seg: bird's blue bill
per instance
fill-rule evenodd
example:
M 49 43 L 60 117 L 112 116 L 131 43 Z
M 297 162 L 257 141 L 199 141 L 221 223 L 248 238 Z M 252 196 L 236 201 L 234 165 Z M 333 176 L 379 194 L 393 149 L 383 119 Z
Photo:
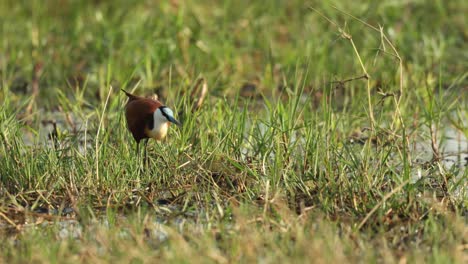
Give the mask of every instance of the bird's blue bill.
M 161 106 L 160 109 L 163 115 L 168 121 L 173 123 L 177 125 L 177 126 L 181 126 L 182 124 L 173 117 L 173 111 L 169 108 L 165 106 Z
M 168 121 L 169 121 L 177 125 L 177 126 L 181 126 L 183 125 L 172 116 L 169 116 L 167 117 Z

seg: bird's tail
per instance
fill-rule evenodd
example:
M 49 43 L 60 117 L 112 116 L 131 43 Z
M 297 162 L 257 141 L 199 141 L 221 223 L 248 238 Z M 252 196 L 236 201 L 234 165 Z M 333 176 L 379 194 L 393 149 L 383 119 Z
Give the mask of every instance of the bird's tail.
M 123 91 L 129 99 L 132 100 L 138 99 L 139 97 L 134 95 L 130 93 L 129 93 L 123 89 L 121 89 L 122 93 Z

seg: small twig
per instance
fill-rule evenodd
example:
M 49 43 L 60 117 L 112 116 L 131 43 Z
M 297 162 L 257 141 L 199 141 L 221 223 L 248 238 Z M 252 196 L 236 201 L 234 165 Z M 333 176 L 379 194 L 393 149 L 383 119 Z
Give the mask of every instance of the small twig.
M 176 169 L 180 169 L 191 163 L 191 161 L 188 161 L 178 166 Z
M 65 186 L 68 197 L 70 200 L 70 206 L 73 210 L 75 214 L 79 215 L 79 210 L 77 206 L 77 202 L 75 198 L 75 194 L 76 196 L 79 192 L 76 186 L 76 185 L 70 177 L 70 186 Z M 72 189 L 73 191 L 75 193 L 72 193 Z
M 378 209 L 378 208 L 392 196 L 399 191 L 405 186 L 409 183 L 410 179 L 409 179 L 405 181 L 400 185 L 398 186 L 389 193 L 385 195 L 381 201 L 377 203 L 374 207 L 365 217 L 360 223 L 357 228 L 359 231 L 368 220 Z
M 393 57 L 397 59 L 397 60 L 399 59 L 397 55 L 389 52 L 380 48 L 376 48 L 378 49 L 374 49 L 372 50 L 376 50 L 385 54 Z
M 194 98 L 200 86 L 200 85 L 204 80 L 204 78 L 199 78 L 195 84 L 190 95 L 191 98 Z
M 105 112 L 113 88 L 111 84 L 105 103 L 100 120 L 100 121 L 97 132 L 96 137 L 95 145 L 96 157 L 95 161 L 96 165 L 96 179 L 100 180 L 99 179 L 99 137 L 102 126 L 103 121 Z
M 386 54 L 390 54 L 397 58 L 398 62 L 399 78 L 399 93 L 395 96 L 393 98 L 395 106 L 395 110 L 393 116 L 391 126 L 392 130 L 398 123 L 404 132 L 406 131 L 405 123 L 402 117 L 400 106 L 402 99 L 404 95 L 404 85 L 403 60 L 397 50 L 395 46 L 384 32 L 382 26 L 377 27 L 370 24 L 359 18 L 354 16 L 346 11 L 341 10 L 337 7 L 332 5 L 334 9 L 358 21 L 364 25 L 376 31 L 380 34 L 382 51 Z M 364 66 L 361 61 L 351 37 L 347 34 L 343 34 L 343 29 L 341 28 L 334 22 L 313 8 L 310 8 L 338 28 L 342 36 L 349 39 L 360 61 L 362 67 Z M 367 82 L 367 93 L 369 108 L 369 116 L 373 130 L 374 129 L 374 120 L 371 101 L 370 86 L 370 79 Z M 392 50 L 393 54 L 387 52 L 385 44 L 387 44 Z M 411 155 L 410 150 L 406 152 L 409 161 L 411 162 Z M 407 148 L 405 149 L 409 150 L 409 140 L 406 140 Z M 365 69 L 362 70 L 366 73 Z
M 266 181 L 265 192 L 265 202 L 263 210 L 263 219 L 266 219 L 266 215 L 268 210 L 268 206 L 270 201 L 269 200 L 270 181 L 268 180 Z
M 378 105 L 383 104 L 384 100 L 390 97 L 395 97 L 395 93 L 388 93 L 383 91 L 379 88 L 377 93 L 381 95 L 382 97 L 377 104 Z
M 371 125 L 372 130 L 374 131 L 375 127 L 375 118 L 374 118 L 372 102 L 371 97 L 371 92 L 370 77 L 358 50 L 352 38 L 352 37 L 353 36 L 346 32 L 344 28 L 340 26 L 336 23 L 331 20 L 317 10 L 313 8 L 310 8 L 324 18 L 337 28 L 343 38 L 347 39 L 350 43 L 359 62 L 362 70 L 364 73 L 365 78 L 367 81 L 367 94 L 369 113 L 369 117 Z M 335 7 L 334 8 L 336 9 L 341 12 L 342 12 Z
M 70 112 L 67 112 L 63 110 L 62 106 L 59 105 L 58 108 L 58 110 L 64 114 L 65 118 L 65 120 L 67 123 L 72 129 L 73 133 L 77 133 L 77 128 L 75 123 L 73 121 Z
M 367 75 L 363 75 L 361 76 L 355 77 L 343 80 L 333 81 L 331 82 L 334 83 L 338 83 L 342 85 L 348 82 L 350 82 L 355 80 L 366 79 L 366 81 L 369 77 Z
M 393 117 L 392 128 L 398 119 L 405 130 L 405 126 L 402 117 L 400 109 L 401 98 L 403 97 L 403 60 L 399 54 L 396 48 L 383 31 L 383 27 L 381 26 L 378 28 L 356 17 L 349 13 L 339 9 L 335 6 L 333 6 L 334 9 L 356 20 L 370 28 L 380 33 L 381 39 L 386 40 L 381 44 L 387 43 L 391 48 L 393 52 L 395 57 L 399 60 L 400 83 L 400 93 L 398 97 L 399 98 L 395 98 L 396 109 L 394 119 Z M 385 52 L 385 45 L 384 50 Z
M 194 112 L 200 109 L 200 108 L 203 103 L 208 91 L 208 87 L 206 81 L 203 81 L 202 89 L 200 93 L 200 95 L 197 100 L 194 104 L 192 110 L 192 112 Z
M 430 127 L 431 141 L 431 145 L 433 156 L 433 161 L 439 161 L 440 159 L 440 154 L 439 149 L 437 143 L 437 130 L 433 127 L 435 126 L 431 124 Z
M 14 228 L 18 230 L 20 229 L 19 226 L 14 223 L 11 219 L 7 217 L 4 213 L 0 212 L 0 216 L 11 225 L 14 227 L 16 227 Z
M 35 103 L 37 97 L 39 93 L 39 83 L 40 77 L 42 73 L 43 65 L 43 64 L 39 62 L 34 65 L 34 66 L 31 83 L 32 93 L 31 101 L 28 104 L 25 111 L 26 115 L 29 116 L 33 113 L 32 109 Z

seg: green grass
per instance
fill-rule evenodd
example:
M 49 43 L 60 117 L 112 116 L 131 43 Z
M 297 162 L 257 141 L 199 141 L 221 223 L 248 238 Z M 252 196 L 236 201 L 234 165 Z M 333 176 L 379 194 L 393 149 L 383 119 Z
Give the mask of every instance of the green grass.
M 467 257 L 466 219 L 468 204 L 466 161 L 458 161 L 459 166 L 448 166 L 444 159 L 451 154 L 445 148 L 447 128 L 455 132 L 461 144 L 455 156 L 466 156 L 467 121 L 466 26 L 465 1 L 383 1 L 377 4 L 340 1 L 332 4 L 297 1 L 226 1 L 203 1 L 60 1 L 1 1 L 0 6 L 0 141 L 0 248 L 0 261 L 11 263 L 36 262 L 103 262 L 144 263 L 157 261 L 190 262 L 362 262 L 465 262 Z M 123 111 L 126 99 L 120 88 L 144 95 L 158 94 L 185 124 L 180 129 L 172 128 L 164 142 L 149 142 L 149 166 L 140 173 L 133 139 L 126 128 Z M 204 78 L 209 92 L 200 109 L 192 111 L 198 93 L 191 95 L 199 78 Z

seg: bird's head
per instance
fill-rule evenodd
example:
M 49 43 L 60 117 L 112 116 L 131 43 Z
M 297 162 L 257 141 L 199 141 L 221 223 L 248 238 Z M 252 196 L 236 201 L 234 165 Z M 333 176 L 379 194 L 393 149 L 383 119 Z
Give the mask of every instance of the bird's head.
M 161 122 L 170 122 L 178 126 L 181 126 L 182 124 L 174 118 L 174 115 L 172 110 L 166 106 L 161 106 L 156 110 L 155 117 L 156 118 Z

